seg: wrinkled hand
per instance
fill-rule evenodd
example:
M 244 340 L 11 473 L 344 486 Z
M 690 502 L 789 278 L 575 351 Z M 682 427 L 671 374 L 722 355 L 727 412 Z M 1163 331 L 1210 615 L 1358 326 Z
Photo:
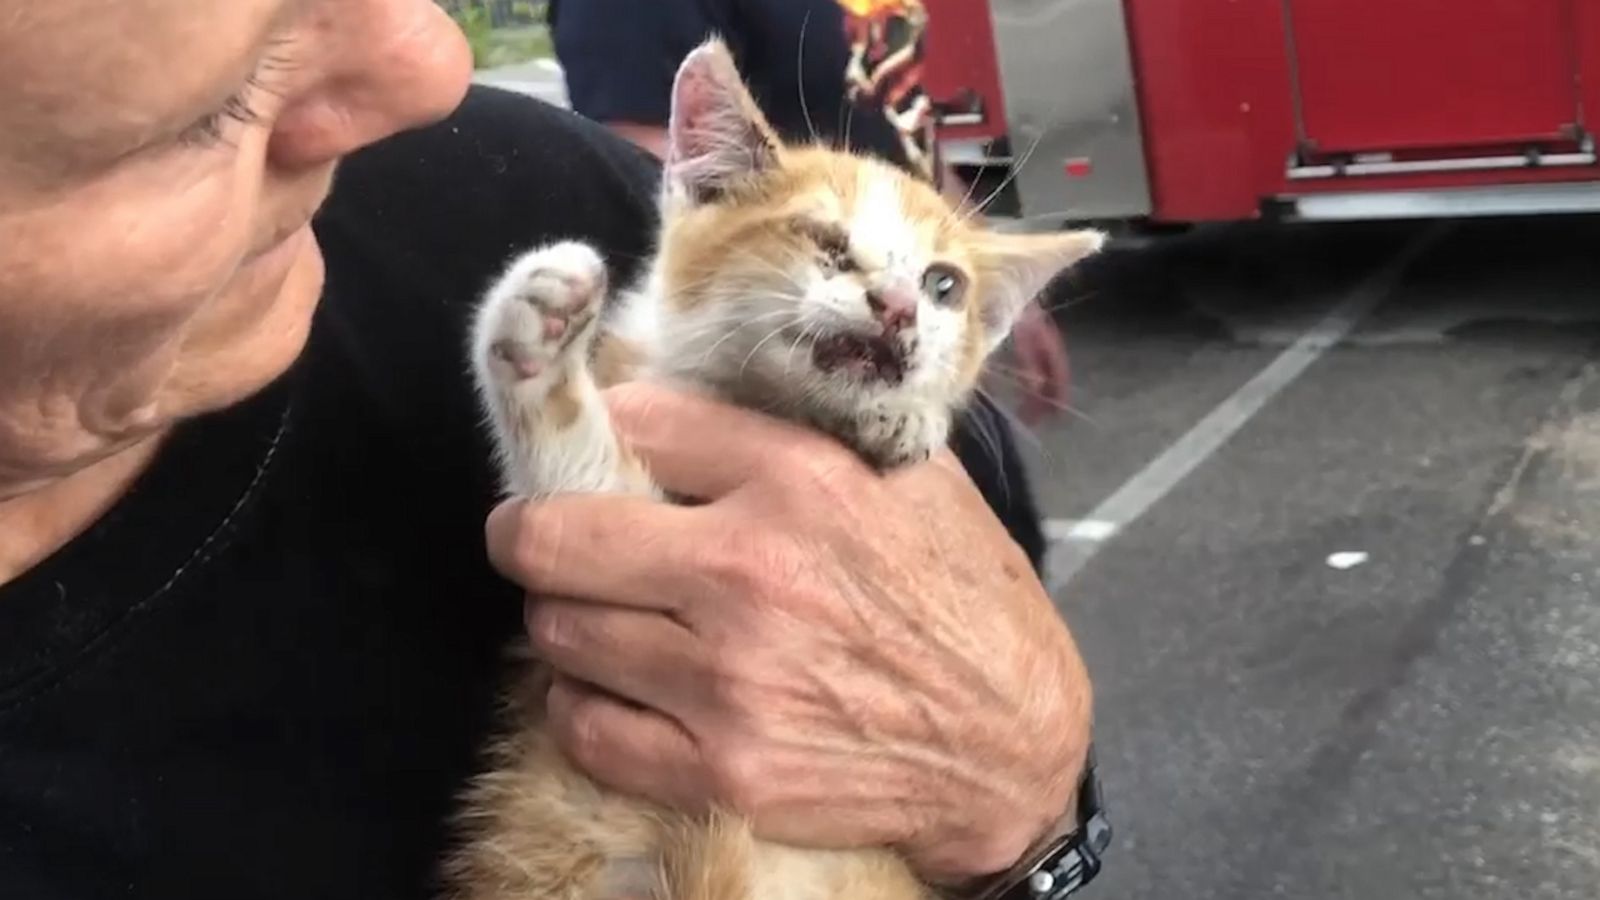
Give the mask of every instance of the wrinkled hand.
M 1064 409 L 1067 403 L 1070 374 L 1066 347 L 1056 322 L 1039 306 L 1031 302 L 1025 309 L 1013 330 L 1013 346 L 1018 367 L 1017 376 L 1022 392 L 1018 416 L 1025 424 L 1033 425 Z
M 717 806 L 750 816 L 760 835 L 809 847 L 897 846 L 930 879 L 953 879 L 1004 870 L 1070 806 L 1089 740 L 1090 690 L 1082 661 L 1028 562 L 948 452 L 925 464 L 880 477 L 835 442 L 797 427 L 661 388 L 630 386 L 610 392 L 615 423 L 669 492 L 706 501 L 704 505 L 676 506 L 628 496 L 566 496 L 535 504 L 510 501 L 491 516 L 488 533 L 492 561 L 536 598 L 526 608 L 534 648 L 559 672 L 548 699 L 552 729 L 575 763 L 605 784 L 684 810 Z

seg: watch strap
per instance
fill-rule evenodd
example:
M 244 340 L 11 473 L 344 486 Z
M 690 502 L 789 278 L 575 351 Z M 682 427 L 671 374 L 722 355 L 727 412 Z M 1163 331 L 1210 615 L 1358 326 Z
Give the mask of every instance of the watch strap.
M 964 900 L 1062 900 L 1089 884 L 1101 871 L 1104 854 L 1111 843 L 1113 832 L 1104 808 L 1092 747 L 1081 783 L 1075 810 L 1069 814 L 1013 867 L 964 895 Z

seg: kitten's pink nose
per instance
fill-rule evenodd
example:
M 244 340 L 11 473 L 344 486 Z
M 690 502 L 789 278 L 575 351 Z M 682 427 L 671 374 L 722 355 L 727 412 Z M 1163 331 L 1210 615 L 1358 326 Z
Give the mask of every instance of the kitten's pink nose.
M 866 295 L 868 304 L 875 318 L 882 323 L 887 331 L 900 331 L 914 326 L 921 297 L 920 291 L 913 285 L 894 284 L 875 290 L 869 290 Z

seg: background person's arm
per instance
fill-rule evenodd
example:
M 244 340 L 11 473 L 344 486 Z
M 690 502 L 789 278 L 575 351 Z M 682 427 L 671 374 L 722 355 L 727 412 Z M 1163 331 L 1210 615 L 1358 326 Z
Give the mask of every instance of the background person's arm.
M 603 123 L 616 133 L 651 153 L 659 159 L 664 159 L 667 148 L 667 128 L 659 126 L 622 121 L 608 121 Z
M 584 0 L 564 4 L 552 32 L 554 48 L 563 70 L 571 109 L 584 117 L 600 122 L 659 156 L 663 155 L 673 79 L 680 61 L 719 24 L 709 20 L 700 4 L 694 0 Z

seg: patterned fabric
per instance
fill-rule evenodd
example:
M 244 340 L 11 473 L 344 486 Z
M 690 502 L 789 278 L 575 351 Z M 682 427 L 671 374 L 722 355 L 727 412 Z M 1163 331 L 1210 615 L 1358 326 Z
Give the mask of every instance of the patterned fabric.
M 922 83 L 928 14 L 921 0 L 837 0 L 845 13 L 845 28 L 851 51 L 845 78 L 850 101 L 878 106 L 897 131 L 911 165 L 925 177 L 934 178 L 931 103 Z

